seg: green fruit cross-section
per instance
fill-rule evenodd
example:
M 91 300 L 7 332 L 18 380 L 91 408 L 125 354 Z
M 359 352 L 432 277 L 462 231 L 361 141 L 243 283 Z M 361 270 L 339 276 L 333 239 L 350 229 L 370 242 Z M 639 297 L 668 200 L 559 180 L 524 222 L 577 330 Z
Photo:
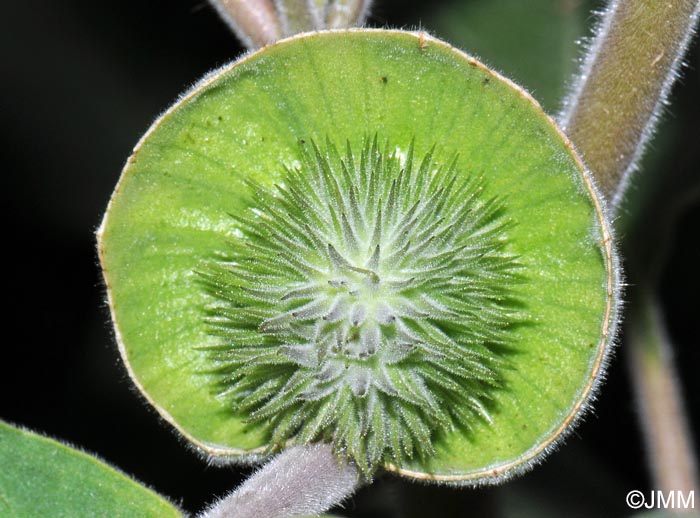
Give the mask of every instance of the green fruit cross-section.
M 507 251 L 516 258 L 523 280 L 511 288 L 525 316 L 508 326 L 509 357 L 489 406 L 489 419 L 475 420 L 467 427 L 436 431 L 433 454 L 384 466 L 402 474 L 420 479 L 459 483 L 498 481 L 525 469 L 551 449 L 583 412 L 605 365 L 616 317 L 618 269 L 606 218 L 592 182 L 568 140 L 527 93 L 467 55 L 422 33 L 362 29 L 301 35 L 267 47 L 207 76 L 153 124 L 128 161 L 98 233 L 99 249 L 120 351 L 134 383 L 162 416 L 207 455 L 254 460 L 265 453 L 271 434 L 264 422 L 251 422 L 220 393 L 220 375 L 206 349 L 222 345 L 208 325 L 203 311 L 212 301 L 198 274 L 203 262 L 226 251 L 227 242 L 241 235 L 236 217 L 248 211 L 252 184 L 272 189 L 304 161 L 299 143 L 329 142 L 359 150 L 372 134 L 402 153 L 412 141 L 416 157 L 432 154 L 437 164 L 446 165 L 457 156 L 457 173 L 479 183 L 483 200 L 499 199 L 508 222 Z

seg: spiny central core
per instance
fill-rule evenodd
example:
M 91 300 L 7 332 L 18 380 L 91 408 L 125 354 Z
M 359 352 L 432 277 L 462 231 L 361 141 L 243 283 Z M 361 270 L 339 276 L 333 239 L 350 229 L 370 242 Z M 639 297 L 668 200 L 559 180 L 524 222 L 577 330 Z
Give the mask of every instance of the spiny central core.
M 424 294 L 420 296 L 422 304 L 411 300 L 410 291 L 415 277 L 391 272 L 397 262 L 396 257 L 382 255 L 380 244 L 366 244 L 363 248 L 371 252 L 364 254 L 353 254 L 352 259 L 344 257 L 330 242 L 327 246 L 328 265 L 320 267 L 320 274 L 306 286 L 290 289 L 280 299 L 299 304 L 281 315 L 265 320 L 259 328 L 263 333 L 273 332 L 296 321 L 313 327 L 313 338 L 301 346 L 283 346 L 283 353 L 303 366 L 319 367 L 316 383 L 305 392 L 306 397 L 316 397 L 323 392 L 326 381 L 342 373 L 345 381 L 356 396 L 364 397 L 373 383 L 373 374 L 378 366 L 395 364 L 408 356 L 418 344 L 418 339 L 409 331 L 404 323 L 406 317 L 428 316 L 428 310 L 419 308 L 429 297 Z
M 475 419 L 490 420 L 488 409 L 493 390 L 500 386 L 508 328 L 515 316 L 509 307 L 517 267 L 513 256 L 507 252 L 506 221 L 499 203 L 483 197 L 481 186 L 468 176 L 434 162 L 430 153 L 416 166 L 412 144 L 405 155 L 381 151 L 375 142 L 366 141 L 359 157 L 348 147 L 343 158 L 330 143 L 325 150 L 302 148 L 302 166 L 288 171 L 283 183 L 273 189 L 253 184 L 249 212 L 237 216 L 239 233 L 222 260 L 208 262 L 201 272 L 215 301 L 209 309 L 211 331 L 222 338 L 214 353 L 222 368 L 222 382 L 237 411 L 246 413 L 250 420 L 268 423 L 273 446 L 291 439 L 301 442 L 331 440 L 338 451 L 355 459 L 366 474 L 385 462 L 401 463 L 414 455 L 430 455 L 436 432 L 470 428 Z

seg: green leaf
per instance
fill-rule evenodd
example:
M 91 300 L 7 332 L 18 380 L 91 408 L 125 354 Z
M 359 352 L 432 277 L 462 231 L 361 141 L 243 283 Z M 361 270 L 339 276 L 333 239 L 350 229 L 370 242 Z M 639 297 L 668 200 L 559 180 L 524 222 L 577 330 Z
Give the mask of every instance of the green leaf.
M 420 408 L 436 453 L 415 455 L 398 466 L 384 459 L 385 466 L 409 477 L 450 482 L 497 481 L 523 470 L 549 452 L 585 409 L 603 368 L 615 321 L 618 273 L 608 225 L 587 173 L 564 135 L 524 91 L 465 54 L 422 33 L 374 30 L 302 35 L 261 50 L 208 76 L 155 123 L 128 161 L 99 233 L 100 253 L 121 353 L 134 382 L 160 413 L 194 444 L 211 455 L 261 456 L 268 448 L 275 418 L 251 423 L 251 410 L 237 407 L 238 398 L 252 393 L 261 373 L 246 377 L 258 361 L 275 373 L 295 373 L 294 384 L 271 399 L 275 413 L 291 407 L 285 397 L 301 397 L 312 381 L 288 365 L 290 356 L 307 366 L 315 357 L 297 348 L 269 352 L 270 341 L 299 338 L 288 326 L 296 313 L 314 319 L 318 305 L 276 316 L 273 303 L 254 307 L 278 272 L 313 272 L 292 247 L 280 256 L 270 257 L 269 232 L 274 231 L 278 244 L 291 239 L 284 225 L 304 229 L 299 210 L 311 221 L 324 211 L 291 208 L 289 219 L 275 214 L 294 200 L 326 207 L 330 220 L 307 227 L 350 236 L 345 217 L 383 188 L 391 210 L 414 210 L 400 195 L 402 180 L 371 179 L 366 170 L 396 167 L 379 159 L 376 165 L 354 153 L 340 166 L 330 167 L 321 156 L 314 167 L 300 147 L 327 142 L 339 149 L 362 150 L 368 138 L 376 135 L 383 147 L 405 154 L 413 141 L 417 186 L 442 172 L 418 164 L 428 154 L 448 172 L 456 155 L 454 189 L 481 207 L 497 199 L 498 208 L 473 211 L 474 235 L 490 227 L 482 242 L 491 273 L 474 275 L 473 287 L 464 286 L 464 298 L 438 297 L 412 313 L 415 318 L 407 333 L 420 329 L 435 354 L 449 359 L 445 364 L 412 369 L 413 356 L 394 366 L 422 379 L 405 378 L 399 371 L 384 376 L 382 390 L 389 394 L 394 380 L 414 380 L 401 388 L 428 409 L 432 406 L 420 393 L 423 382 L 454 417 L 455 427 L 440 428 Z M 314 241 L 316 232 L 309 230 L 302 239 L 317 259 L 328 257 L 334 269 L 357 279 L 378 280 L 369 266 L 348 263 L 334 244 Z M 329 175 L 350 175 L 350 180 L 325 180 L 316 201 L 295 192 L 269 198 L 291 173 L 308 183 L 312 166 Z M 393 422 L 383 428 L 402 433 L 400 450 L 432 451 L 402 405 L 394 405 Z M 368 451 L 359 411 L 351 397 L 335 430 L 359 451 Z M 448 249 L 438 262 L 423 264 L 420 275 L 432 276 L 411 297 L 450 281 L 438 272 L 456 266 Z M 230 258 L 231 243 L 235 243 L 234 277 L 205 273 L 208 289 L 202 281 L 202 264 Z M 375 187 L 353 201 L 332 186 L 352 184 L 352 176 Z M 363 370 L 354 369 L 349 387 L 361 403 L 368 378 Z M 458 227 L 438 228 L 437 243 L 457 243 Z M 451 199 L 436 199 L 431 218 L 456 207 Z M 449 345 L 469 331 L 459 325 L 477 321 L 471 341 Z M 495 256 L 517 258 L 519 282 L 509 282 L 511 263 Z M 266 388 L 251 399 L 253 406 L 269 396 Z M 436 315 L 429 325 L 417 325 L 421 315 Z M 475 305 L 471 290 L 490 303 Z M 296 424 L 287 416 L 282 420 L 286 431 Z M 210 321 L 227 322 L 213 333 Z M 440 385 L 440 368 L 451 375 Z M 465 311 L 462 319 L 452 313 L 455 306 Z M 472 383 L 453 382 L 471 375 Z M 329 162 L 341 160 L 328 150 Z M 265 344 L 264 355 L 254 349 Z
M 45 437 L 9 425 L 0 420 L 0 511 L 0 515 L 10 518 L 39 517 L 64 517 L 68 518 L 88 516 L 133 518 L 138 517 L 166 518 L 183 516 L 174 506 L 152 491 L 92 456 Z
M 575 42 L 586 35 L 586 18 L 590 12 L 590 2 L 551 0 L 507 0 L 473 1 L 454 0 L 433 5 L 421 15 L 426 27 L 461 48 L 468 49 L 491 66 L 508 73 L 510 77 L 528 89 L 548 111 L 559 110 L 568 81 L 578 65 L 576 59 L 581 50 Z

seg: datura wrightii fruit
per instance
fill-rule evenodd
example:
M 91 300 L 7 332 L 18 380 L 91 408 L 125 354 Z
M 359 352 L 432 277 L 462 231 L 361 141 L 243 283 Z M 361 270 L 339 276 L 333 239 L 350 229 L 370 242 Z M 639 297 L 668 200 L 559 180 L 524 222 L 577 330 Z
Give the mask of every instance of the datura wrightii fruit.
M 567 138 L 526 92 L 471 57 L 423 33 L 358 29 L 299 35 L 247 55 L 205 77 L 154 123 L 129 158 L 99 231 L 99 251 L 120 351 L 132 380 L 163 417 L 201 451 L 212 457 L 253 461 L 292 444 L 326 442 L 369 477 L 379 468 L 419 479 L 465 484 L 500 481 L 527 468 L 551 450 L 584 412 L 601 377 L 613 337 L 618 301 L 619 269 L 604 208 L 590 176 Z

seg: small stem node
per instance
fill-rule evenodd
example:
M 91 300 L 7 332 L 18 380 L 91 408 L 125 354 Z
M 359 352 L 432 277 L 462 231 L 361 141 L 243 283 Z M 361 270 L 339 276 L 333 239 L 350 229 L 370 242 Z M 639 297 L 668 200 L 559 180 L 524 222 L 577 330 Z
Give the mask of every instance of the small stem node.
M 282 37 L 282 33 L 279 18 L 271 0 L 209 0 L 216 10 L 237 36 L 249 49 L 253 50 L 275 42 Z
M 334 0 L 327 6 L 326 23 L 327 27 L 331 29 L 336 29 L 349 27 L 363 24 L 366 18 L 372 0 Z
M 321 17 L 316 0 L 275 0 L 275 4 L 281 24 L 283 36 L 291 36 L 295 34 L 319 29 L 323 28 Z

